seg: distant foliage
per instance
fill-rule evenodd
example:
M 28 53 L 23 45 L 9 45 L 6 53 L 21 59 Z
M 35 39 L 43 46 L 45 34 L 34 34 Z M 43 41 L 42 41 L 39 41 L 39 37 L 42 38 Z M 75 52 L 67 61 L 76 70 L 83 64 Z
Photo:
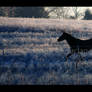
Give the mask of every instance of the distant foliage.
M 44 7 L 0 7 L 0 16 L 14 17 L 28 17 L 41 18 L 48 18 L 49 17 L 48 14 L 44 9 Z
M 88 8 L 85 12 L 85 15 L 83 19 L 86 20 L 92 20 L 92 14 L 90 10 Z
M 4 16 L 4 13 L 1 7 L 0 9 L 0 16 Z
M 14 17 L 15 16 L 15 12 L 16 8 L 14 7 L 0 7 L 0 16 L 10 17 Z
M 16 17 L 28 17 L 41 18 L 48 18 L 48 14 L 44 9 L 43 7 L 22 7 L 24 8 L 20 7 L 16 12 Z

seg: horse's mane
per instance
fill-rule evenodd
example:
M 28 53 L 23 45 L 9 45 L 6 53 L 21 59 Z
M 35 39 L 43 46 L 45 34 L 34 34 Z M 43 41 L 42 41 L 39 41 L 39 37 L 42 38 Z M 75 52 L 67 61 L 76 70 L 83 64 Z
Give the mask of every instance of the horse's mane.
M 72 35 L 65 32 L 62 33 L 64 33 L 68 36 L 75 39 L 79 39 L 72 36 Z
M 78 40 L 82 40 L 75 37 L 68 33 L 64 32 L 62 33 L 64 33 L 68 36 L 72 38 Z M 92 40 L 92 37 L 91 39 L 83 40 L 81 41 L 85 41 Z

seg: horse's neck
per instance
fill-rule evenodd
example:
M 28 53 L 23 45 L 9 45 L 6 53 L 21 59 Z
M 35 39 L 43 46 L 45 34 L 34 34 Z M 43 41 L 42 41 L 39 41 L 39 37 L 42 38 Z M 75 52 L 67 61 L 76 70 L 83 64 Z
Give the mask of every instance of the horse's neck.
M 70 35 L 67 35 L 66 41 L 67 41 L 70 46 L 72 44 L 75 43 L 76 40 L 78 40 Z

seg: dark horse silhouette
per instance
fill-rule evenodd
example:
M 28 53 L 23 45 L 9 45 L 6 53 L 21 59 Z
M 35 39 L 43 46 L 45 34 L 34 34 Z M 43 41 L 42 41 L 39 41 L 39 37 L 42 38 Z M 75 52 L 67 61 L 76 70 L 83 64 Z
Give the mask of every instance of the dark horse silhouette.
M 64 32 L 63 33 L 62 35 L 61 35 L 57 41 L 59 42 L 65 40 L 66 40 L 70 47 L 71 52 L 67 55 L 67 58 L 73 54 L 75 53 L 79 54 L 80 58 L 83 59 L 80 54 L 80 52 L 87 52 L 92 49 L 92 39 L 85 40 L 81 40 L 74 37 L 69 34 L 68 34 Z

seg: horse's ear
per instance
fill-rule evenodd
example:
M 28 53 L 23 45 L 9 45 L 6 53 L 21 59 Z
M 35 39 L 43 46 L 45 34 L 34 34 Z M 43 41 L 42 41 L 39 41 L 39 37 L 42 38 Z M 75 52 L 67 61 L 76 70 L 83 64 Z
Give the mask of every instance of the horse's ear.
M 63 34 L 65 32 L 63 29 Z
M 63 29 L 63 33 L 66 33 L 65 29 L 64 31 Z
M 64 34 L 66 33 L 64 32 L 63 32 Z
M 62 33 L 66 33 L 65 30 L 62 30 Z

